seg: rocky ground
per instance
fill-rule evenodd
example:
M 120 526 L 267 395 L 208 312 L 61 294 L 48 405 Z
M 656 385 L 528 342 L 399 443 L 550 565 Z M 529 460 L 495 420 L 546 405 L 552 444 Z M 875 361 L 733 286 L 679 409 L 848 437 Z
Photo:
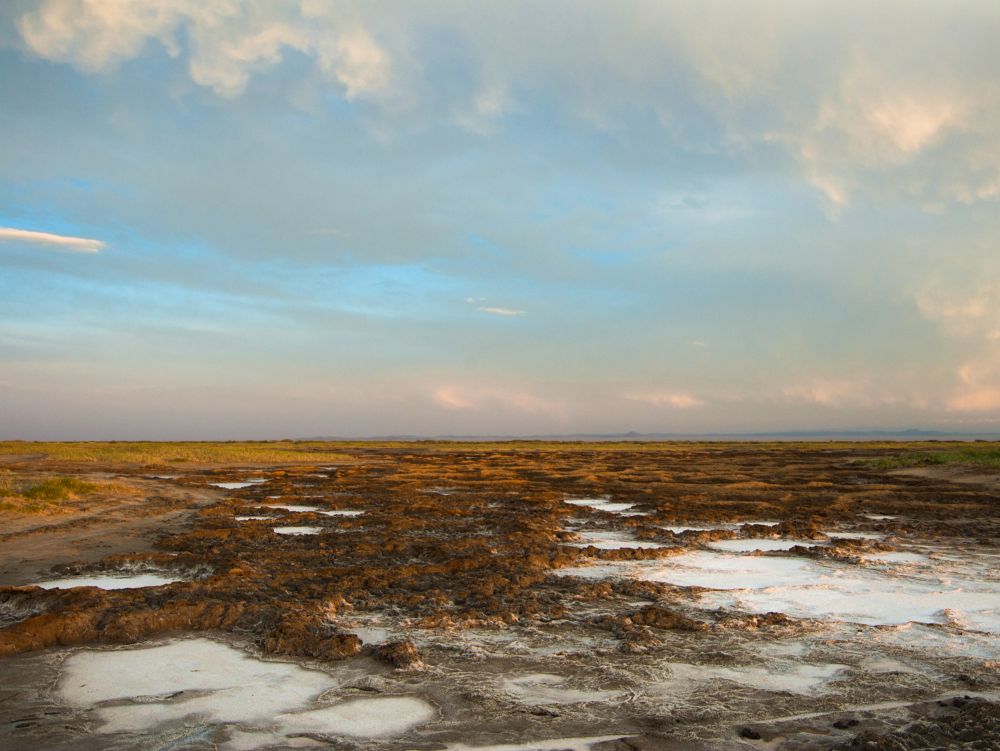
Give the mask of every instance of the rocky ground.
M 99 467 L 50 462 L 38 456 L 7 462 L 10 473 L 63 474 L 129 484 L 138 495 L 93 499 L 60 515 L 8 517 L 0 541 L 0 641 L 0 748 L 13 749 L 356 747 L 437 749 L 477 747 L 615 749 L 1000 749 L 1000 646 L 994 624 L 1000 554 L 1000 491 L 990 473 L 874 470 L 865 460 L 898 449 L 828 444 L 716 444 L 457 449 L 360 447 L 338 466 L 200 467 Z M 74 695 L 67 683 L 77 662 L 94 650 L 145 647 L 207 649 L 205 637 L 255 657 L 268 656 L 309 668 L 280 680 L 293 682 L 318 671 L 331 686 L 295 710 L 282 705 L 285 719 L 185 710 L 185 702 L 221 689 L 172 679 L 130 695 Z M 674 563 L 736 560 L 745 561 L 875 577 L 900 553 L 900 568 L 888 571 L 901 586 L 924 586 L 936 565 L 949 570 L 934 586 L 954 589 L 956 577 L 977 576 L 971 615 L 945 608 L 910 624 L 880 610 L 855 620 L 790 606 L 770 611 L 727 596 L 676 580 Z M 180 579 L 160 586 L 117 589 L 33 586 L 57 579 L 140 574 Z M 400 705 L 397 732 L 379 733 L 379 727 L 397 727 L 370 702 L 406 698 L 420 704 Z M 149 707 L 142 728 L 114 719 L 123 702 Z M 371 706 L 369 724 L 343 724 L 363 715 Z M 905 555 L 924 561 L 914 571 Z

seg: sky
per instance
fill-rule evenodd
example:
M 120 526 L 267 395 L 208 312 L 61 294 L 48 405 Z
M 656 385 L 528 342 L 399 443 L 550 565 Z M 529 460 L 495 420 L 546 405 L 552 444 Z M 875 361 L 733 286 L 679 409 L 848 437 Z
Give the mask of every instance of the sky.
M 447 0 L 8 0 L 0 6 L 0 439 L 218 439 L 323 436 L 713 432 L 911 428 L 971 432 L 1000 431 L 1000 5 L 994 0 L 843 0 L 451 2 Z

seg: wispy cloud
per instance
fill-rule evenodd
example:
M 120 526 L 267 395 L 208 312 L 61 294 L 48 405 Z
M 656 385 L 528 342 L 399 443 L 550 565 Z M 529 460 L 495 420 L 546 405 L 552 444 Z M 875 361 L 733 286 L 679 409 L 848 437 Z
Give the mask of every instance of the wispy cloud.
M 624 398 L 630 401 L 641 402 L 655 406 L 677 409 L 690 409 L 704 406 L 705 402 L 688 393 L 665 391 L 655 392 L 634 392 L 625 394 Z
M 511 317 L 516 317 L 525 316 L 526 312 L 522 310 L 499 307 L 485 306 L 477 308 L 479 311 L 493 315 Z
M 563 405 L 541 396 L 520 389 L 500 386 L 457 385 L 452 384 L 435 387 L 429 392 L 432 402 L 448 410 L 458 411 L 463 410 L 507 410 L 511 409 L 530 414 L 545 414 L 553 416 L 562 416 L 566 413 Z
M 96 253 L 105 248 L 107 244 L 101 240 L 7 227 L 0 227 L 0 241 L 24 242 L 46 246 L 52 249 L 85 253 Z

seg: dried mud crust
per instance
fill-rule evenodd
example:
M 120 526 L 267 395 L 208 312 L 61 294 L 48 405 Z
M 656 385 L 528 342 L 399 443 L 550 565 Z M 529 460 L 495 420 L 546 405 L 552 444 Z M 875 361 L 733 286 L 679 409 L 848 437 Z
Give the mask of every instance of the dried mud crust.
M 555 570 L 594 559 L 617 560 L 671 556 L 719 537 L 789 535 L 814 538 L 823 530 L 856 523 L 890 534 L 902 528 L 925 535 L 962 537 L 968 546 L 997 540 L 998 497 L 970 485 L 881 473 L 855 461 L 878 453 L 871 449 L 716 444 L 634 449 L 579 447 L 554 450 L 449 451 L 363 448 L 352 450 L 354 463 L 336 468 L 294 467 L 187 473 L 163 486 L 202 493 L 213 483 L 256 477 L 267 482 L 228 492 L 214 491 L 217 502 L 165 524 L 154 553 L 111 557 L 76 568 L 92 571 L 119 571 L 128 566 L 198 572 L 194 580 L 140 590 L 0 588 L 0 612 L 13 613 L 0 633 L 0 656 L 58 645 L 135 642 L 162 633 L 214 630 L 249 635 L 267 652 L 332 660 L 360 653 L 361 639 L 337 626 L 338 618 L 377 613 L 403 625 L 426 629 L 510 626 L 571 621 L 613 633 L 626 653 L 655 647 L 655 631 L 666 629 L 789 628 L 789 618 L 739 618 L 723 613 L 692 619 L 685 609 L 690 594 L 666 585 L 628 581 L 594 582 L 552 575 Z M 602 550 L 569 546 L 577 529 L 617 530 L 666 545 L 653 550 Z M 777 527 L 754 525 L 735 531 L 671 533 L 662 527 L 766 520 L 781 522 Z M 607 496 L 632 506 L 632 517 L 565 503 L 566 498 Z M 264 505 L 312 505 L 322 510 L 364 510 L 361 516 L 330 516 L 315 512 L 290 514 Z M 298 537 L 275 534 L 275 525 L 320 526 L 322 533 Z M 854 540 L 831 545 L 832 554 L 849 555 L 880 543 Z M 385 660 L 414 666 L 420 659 L 403 648 L 381 650 Z M 236 521 L 236 515 L 273 517 L 265 520 Z M 865 514 L 899 517 L 873 522 Z M 610 616 L 608 602 L 619 604 Z
M 868 732 L 858 734 L 852 739 L 834 747 L 833 751 L 987 751 L 996 751 L 1000 746 L 1000 705 L 980 699 L 959 697 L 926 710 L 903 728 L 884 734 Z

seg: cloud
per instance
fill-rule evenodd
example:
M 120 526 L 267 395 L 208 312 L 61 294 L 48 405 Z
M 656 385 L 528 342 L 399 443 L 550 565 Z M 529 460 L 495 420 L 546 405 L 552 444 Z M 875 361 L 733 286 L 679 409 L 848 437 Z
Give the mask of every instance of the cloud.
M 930 4 L 913 13 L 905 4 L 883 3 L 864 8 L 822 2 L 806 11 L 794 4 L 761 0 L 739 4 L 635 1 L 625 5 L 594 2 L 555 3 L 543 14 L 517 1 L 485 11 L 473 4 L 444 4 L 429 13 L 405 3 L 385 7 L 349 0 L 304 0 L 300 2 L 168 0 L 43 0 L 16 20 L 23 42 L 37 55 L 99 74 L 140 56 L 155 43 L 186 64 L 191 79 L 225 97 L 240 96 L 253 76 L 278 67 L 289 54 L 306 56 L 323 76 L 341 87 L 346 98 L 380 100 L 398 115 L 403 102 L 408 115 L 395 121 L 401 127 L 442 120 L 482 136 L 498 131 L 511 111 L 529 112 L 532 101 L 621 140 L 637 122 L 636 154 L 688 140 L 687 148 L 726 155 L 769 157 L 784 149 L 776 163 L 795 162 L 801 179 L 818 191 L 833 215 L 843 212 L 861 197 L 907 197 L 934 211 L 944 204 L 1000 200 L 1000 89 L 988 51 L 998 28 L 989 2 L 970 3 L 960 12 Z M 908 15 L 907 34 L 886 34 L 898 25 L 900 12 Z
M 945 401 L 946 409 L 962 412 L 986 412 L 1000 409 L 1000 282 L 995 282 L 996 270 L 984 262 L 979 269 L 978 279 L 960 283 L 937 282 L 920 291 L 916 298 L 918 309 L 924 317 L 937 323 L 945 334 L 964 348 L 963 359 L 954 372 L 953 385 Z
M 279 65 L 288 51 L 312 57 L 317 68 L 330 79 L 341 84 L 348 99 L 385 91 L 391 77 L 390 57 L 351 13 L 338 4 L 307 0 L 301 3 L 245 2 L 200 2 L 196 0 L 146 0 L 142 2 L 75 0 L 43 0 L 36 10 L 21 15 L 16 23 L 23 40 L 34 53 L 46 59 L 68 62 L 88 73 L 106 72 L 142 54 L 150 42 L 159 42 L 171 57 L 186 57 L 190 79 L 224 97 L 236 97 L 244 91 L 252 75 Z
M 493 315 L 509 317 L 520 317 L 526 315 L 526 311 L 501 307 L 483 306 L 485 307 L 478 307 L 477 310 Z
M 987 412 L 1000 410 L 1000 353 L 994 352 L 962 365 L 957 372 L 958 384 L 946 404 L 949 409 L 962 412 Z
M 542 414 L 562 418 L 567 413 L 564 405 L 529 392 L 514 388 L 498 386 L 458 385 L 443 385 L 431 389 L 430 394 L 431 401 L 443 408 L 454 411 L 479 410 L 484 411 L 500 411 L 512 409 L 529 414 Z
M 96 239 L 62 235 L 58 234 L 7 227 L 0 227 L 0 241 L 6 241 L 23 242 L 46 246 L 52 249 L 57 250 L 85 253 L 96 253 L 105 248 L 107 243 Z
M 659 407 L 664 407 L 676 409 L 691 409 L 701 407 L 705 405 L 704 401 L 690 394 L 682 392 L 658 391 L 654 392 L 632 392 L 624 395 L 625 400 L 640 402 Z
M 781 390 L 784 396 L 788 401 L 810 403 L 830 407 L 870 404 L 875 400 L 869 389 L 868 385 L 853 380 L 821 379 L 816 379 L 811 382 L 789 386 Z

